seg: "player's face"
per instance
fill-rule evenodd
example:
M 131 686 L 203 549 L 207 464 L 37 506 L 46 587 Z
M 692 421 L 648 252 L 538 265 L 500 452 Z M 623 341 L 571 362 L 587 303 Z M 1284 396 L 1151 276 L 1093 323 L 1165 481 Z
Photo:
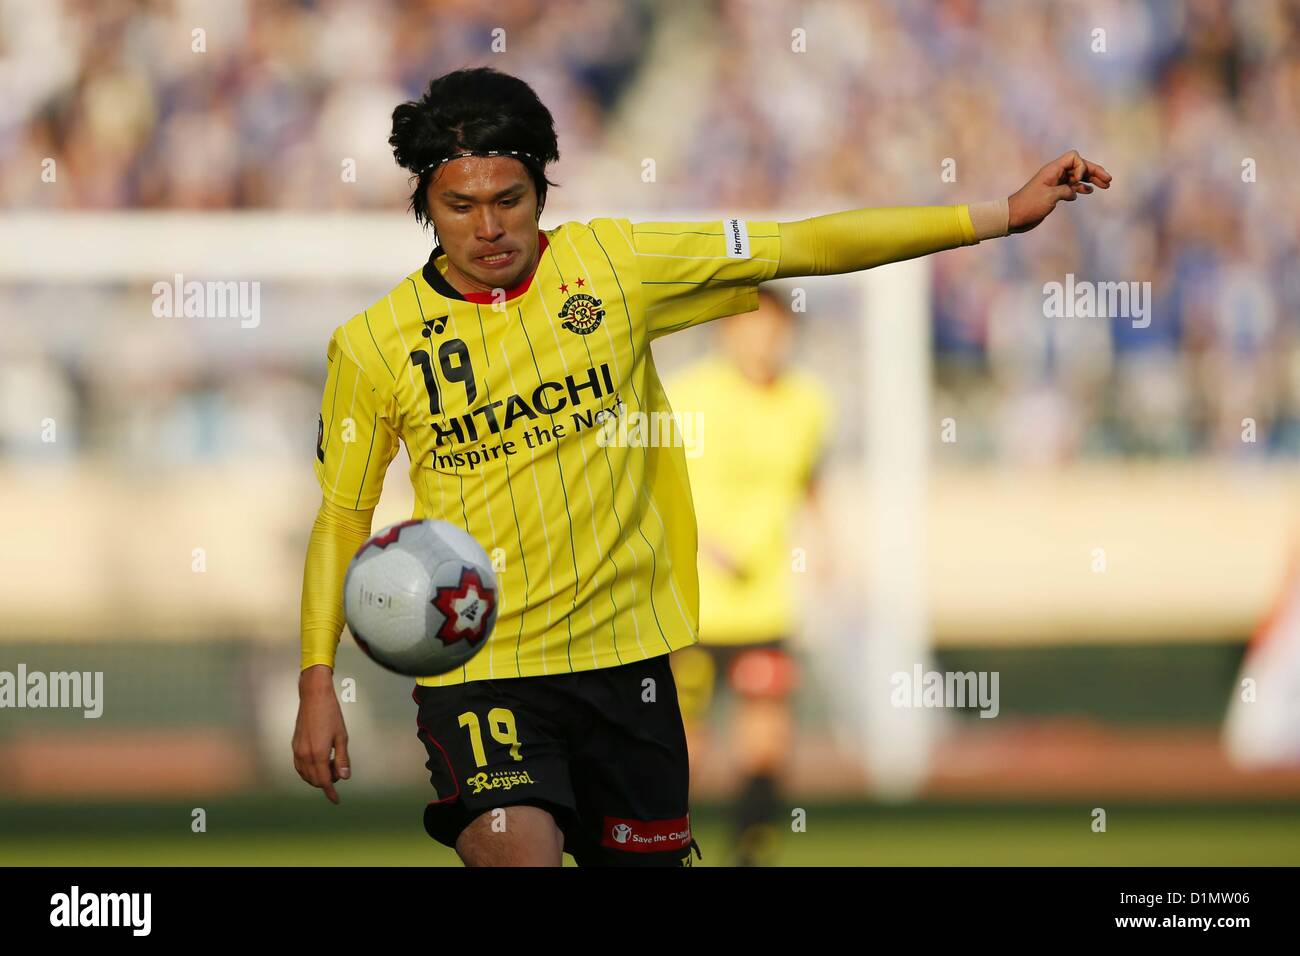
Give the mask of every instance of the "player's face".
M 778 375 L 792 345 L 792 321 L 782 307 L 765 296 L 760 296 L 758 310 L 723 319 L 722 328 L 723 347 L 731 360 L 747 378 L 760 383 L 769 383 Z
M 431 217 L 449 262 L 448 281 L 460 291 L 489 291 L 499 288 L 508 289 L 519 283 L 536 265 L 538 249 L 538 227 L 537 196 L 533 181 L 522 163 L 510 157 L 467 157 L 445 163 L 426 189 Z

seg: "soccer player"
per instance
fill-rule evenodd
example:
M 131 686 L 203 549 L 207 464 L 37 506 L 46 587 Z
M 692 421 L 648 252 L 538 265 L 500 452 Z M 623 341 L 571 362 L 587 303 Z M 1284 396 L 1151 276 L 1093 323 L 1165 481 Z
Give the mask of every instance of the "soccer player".
M 788 223 L 731 220 L 637 223 L 611 217 L 538 228 L 558 145 L 551 115 L 526 82 L 482 67 L 436 77 L 422 98 L 394 110 L 391 143 L 396 161 L 414 176 L 411 206 L 418 222 L 434 227 L 437 243 L 427 262 L 332 332 L 314 465 L 323 495 L 306 556 L 302 602 L 300 702 L 292 749 L 298 774 L 337 803 L 336 783 L 351 776 L 346 731 L 331 677 L 343 617 L 341 589 L 347 563 L 368 535 L 384 476 L 400 440 L 406 444 L 416 501 L 413 517 L 454 521 L 503 560 L 496 631 L 476 656 L 456 672 L 418 679 L 413 693 L 434 796 L 424 812 L 425 830 L 471 865 L 559 865 L 566 851 L 580 864 L 691 865 L 687 750 L 668 654 L 697 640 L 698 600 L 694 514 L 683 448 L 640 441 L 607 441 L 604 420 L 670 411 L 649 347 L 656 336 L 756 307 L 758 284 L 773 277 L 839 274 L 1034 228 L 1059 202 L 1110 184 L 1109 173 L 1071 151 L 1049 164 L 1008 200 L 956 206 L 857 210 Z
M 786 645 L 795 623 L 791 526 L 801 506 L 812 497 L 832 418 L 829 392 L 817 378 L 786 366 L 794 341 L 794 320 L 785 301 L 764 286 L 757 311 L 720 319 L 719 354 L 695 362 L 667 384 L 676 411 L 699 441 L 687 454 L 689 478 L 697 512 L 699 547 L 700 643 L 670 655 L 686 726 L 692 766 L 712 759 L 717 747 L 704 722 L 724 681 L 736 700 L 727 742 L 743 778 L 732 808 L 737 865 L 757 865 L 771 859 L 779 780 L 794 734 L 789 698 L 797 682 L 795 662 Z

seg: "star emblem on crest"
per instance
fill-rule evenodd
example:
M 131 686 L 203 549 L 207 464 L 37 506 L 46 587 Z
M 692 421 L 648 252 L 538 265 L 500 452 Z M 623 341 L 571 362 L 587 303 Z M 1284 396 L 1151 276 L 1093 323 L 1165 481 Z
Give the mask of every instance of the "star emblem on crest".
M 451 587 L 438 587 L 431 603 L 443 614 L 443 622 L 436 635 L 446 646 L 463 639 L 473 645 L 482 640 L 494 608 L 496 599 L 494 589 L 484 585 L 477 570 L 471 567 L 463 567 L 458 585 Z

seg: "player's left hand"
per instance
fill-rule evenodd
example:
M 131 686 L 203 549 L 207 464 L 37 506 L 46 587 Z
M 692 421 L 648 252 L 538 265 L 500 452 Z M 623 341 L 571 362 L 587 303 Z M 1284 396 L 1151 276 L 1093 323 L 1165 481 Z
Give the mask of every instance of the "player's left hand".
M 1046 218 L 1060 201 L 1073 201 L 1081 194 L 1092 194 L 1094 186 L 1107 190 L 1110 186 L 1113 177 L 1100 165 L 1082 158 L 1076 150 L 1071 150 L 1041 168 L 1027 184 L 1009 198 L 1009 232 L 1013 234 L 1031 230 Z

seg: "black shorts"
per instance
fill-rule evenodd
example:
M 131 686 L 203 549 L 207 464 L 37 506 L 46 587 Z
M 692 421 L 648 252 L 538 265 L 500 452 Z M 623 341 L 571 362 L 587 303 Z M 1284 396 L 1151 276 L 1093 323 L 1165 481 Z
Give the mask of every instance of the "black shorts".
M 426 764 L 436 797 L 424 810 L 425 830 L 438 842 L 453 848 L 461 832 L 480 814 L 511 805 L 536 805 L 551 813 L 564 835 L 564 849 L 581 865 L 691 865 L 691 851 L 700 852 L 690 832 L 688 805 L 688 766 L 686 738 L 667 654 L 615 667 L 553 675 L 476 681 L 443 687 L 415 686 L 418 734 L 430 756 Z

